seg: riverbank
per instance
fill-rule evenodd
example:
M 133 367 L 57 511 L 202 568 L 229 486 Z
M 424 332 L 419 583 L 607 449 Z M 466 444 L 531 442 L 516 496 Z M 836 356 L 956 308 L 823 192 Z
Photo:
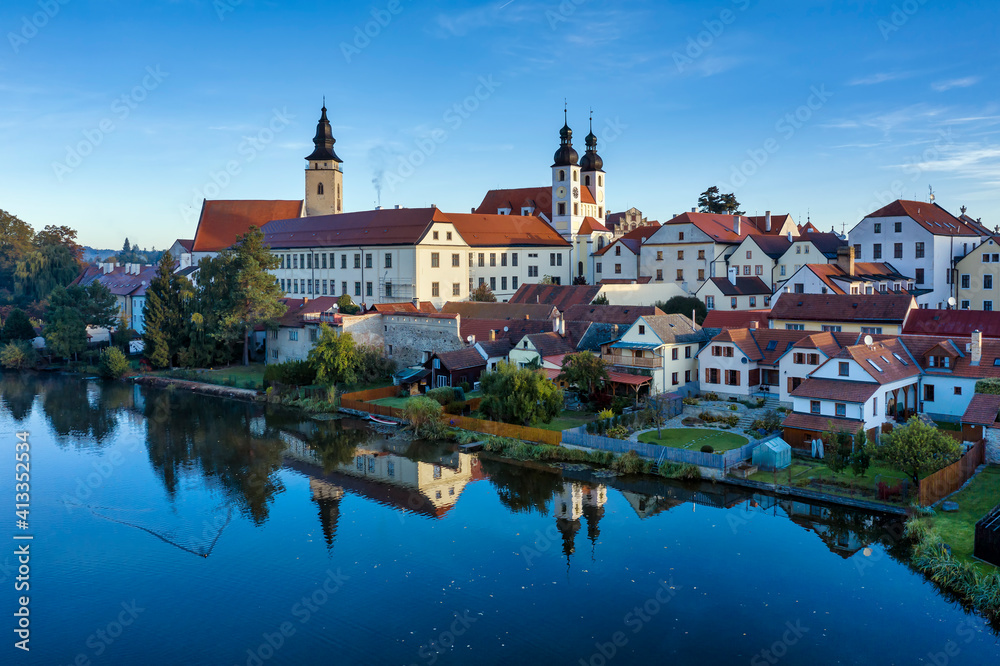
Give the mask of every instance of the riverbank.
M 262 399 L 262 395 L 257 390 L 243 389 L 215 384 L 151 375 L 140 375 L 129 378 L 136 384 L 157 388 L 172 389 L 180 389 L 203 395 L 209 395 L 245 401 L 257 401 Z

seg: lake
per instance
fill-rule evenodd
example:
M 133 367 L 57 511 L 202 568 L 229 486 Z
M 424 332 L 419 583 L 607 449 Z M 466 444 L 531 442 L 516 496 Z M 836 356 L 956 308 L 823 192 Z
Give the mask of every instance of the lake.
M 994 629 L 905 565 L 908 553 L 895 518 L 755 494 L 722 484 L 597 476 L 588 469 L 513 464 L 372 430 L 356 420 L 317 420 L 286 410 L 184 393 L 69 377 L 0 375 L 0 434 L 13 452 L 18 432 L 26 432 L 30 448 L 30 517 L 27 531 L 14 527 L 14 455 L 8 454 L 0 492 L 10 508 L 7 546 L 0 550 L 0 586 L 7 625 L 4 663 L 57 664 L 686 664 L 1000 664 L 1000 646 Z M 30 653 L 13 648 L 18 596 L 30 594 Z M 18 544 L 30 544 L 30 592 L 15 592 Z

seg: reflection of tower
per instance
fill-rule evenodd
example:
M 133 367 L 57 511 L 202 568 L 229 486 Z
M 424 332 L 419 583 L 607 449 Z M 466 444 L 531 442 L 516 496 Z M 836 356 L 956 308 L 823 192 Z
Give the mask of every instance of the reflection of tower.
M 343 488 L 315 478 L 310 478 L 310 485 L 312 499 L 319 505 L 319 516 L 328 549 L 332 548 L 336 533 L 337 524 L 339 516 L 339 505 L 344 493 Z
M 554 510 L 557 528 L 563 536 L 563 551 L 567 559 L 567 566 L 569 566 L 570 557 L 575 551 L 575 537 L 581 526 L 579 518 L 583 515 L 583 486 L 575 483 L 564 483 L 562 490 L 554 496 Z
M 592 554 L 600 533 L 599 523 L 605 512 L 604 506 L 607 500 L 607 493 L 606 486 L 599 485 L 595 487 L 585 486 L 582 489 L 582 511 L 587 523 L 587 534 L 592 544 Z

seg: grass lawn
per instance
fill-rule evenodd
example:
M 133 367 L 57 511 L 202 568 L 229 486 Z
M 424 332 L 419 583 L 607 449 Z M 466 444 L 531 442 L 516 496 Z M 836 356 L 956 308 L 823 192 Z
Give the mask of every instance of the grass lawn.
M 553 431 L 560 431 L 580 426 L 592 421 L 596 420 L 596 414 L 569 410 L 564 410 L 549 423 L 539 423 L 534 426 L 538 428 Z
M 953 553 L 957 556 L 971 560 L 974 546 L 974 537 L 975 523 L 993 508 L 1000 500 L 1000 468 L 987 466 L 966 488 L 949 499 L 959 504 L 959 511 L 952 513 L 945 513 L 939 509 L 931 522 L 934 528 L 938 531 L 945 543 L 951 546 Z
M 856 477 L 850 469 L 837 473 L 821 462 L 794 458 L 791 467 L 777 472 L 777 482 L 784 485 L 807 486 L 813 480 L 848 486 L 856 490 L 862 490 L 874 493 L 877 477 L 888 485 L 893 486 L 908 478 L 906 474 L 893 469 L 873 464 L 862 477 Z M 769 483 L 774 483 L 775 473 L 766 471 L 760 471 L 748 477 L 752 480 Z
M 374 404 L 402 409 L 405 408 L 407 402 L 409 401 L 410 397 L 390 397 L 369 401 Z
M 677 448 L 683 448 L 698 451 L 706 444 L 712 446 L 715 452 L 727 451 L 738 448 L 748 443 L 749 440 L 745 437 L 734 433 L 696 428 L 665 429 L 661 430 L 662 437 L 658 438 L 655 430 L 641 434 L 638 439 L 642 442 Z
M 194 369 L 187 371 L 192 373 L 190 380 L 220 385 L 229 385 L 238 388 L 247 388 L 247 382 L 253 382 L 255 388 L 262 386 L 265 367 L 265 364 L 252 364 L 248 366 L 235 365 L 210 369 Z M 153 374 L 170 377 L 176 371 L 162 370 Z

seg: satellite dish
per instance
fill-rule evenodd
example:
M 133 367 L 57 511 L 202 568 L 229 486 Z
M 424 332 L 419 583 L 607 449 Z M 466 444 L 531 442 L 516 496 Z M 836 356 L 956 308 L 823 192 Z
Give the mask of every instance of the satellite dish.
M 948 301 L 949 306 L 955 306 L 957 302 L 954 296 L 951 297 L 949 297 L 947 303 Z
M 867 346 L 871 346 L 873 343 L 873 339 L 871 335 L 866 335 L 864 338 L 864 344 Z
M 475 336 L 469 335 L 467 337 L 467 342 L 471 343 L 473 341 L 474 337 Z
M 504 327 L 504 332 L 508 332 L 509 331 L 509 327 L 505 326 Z

